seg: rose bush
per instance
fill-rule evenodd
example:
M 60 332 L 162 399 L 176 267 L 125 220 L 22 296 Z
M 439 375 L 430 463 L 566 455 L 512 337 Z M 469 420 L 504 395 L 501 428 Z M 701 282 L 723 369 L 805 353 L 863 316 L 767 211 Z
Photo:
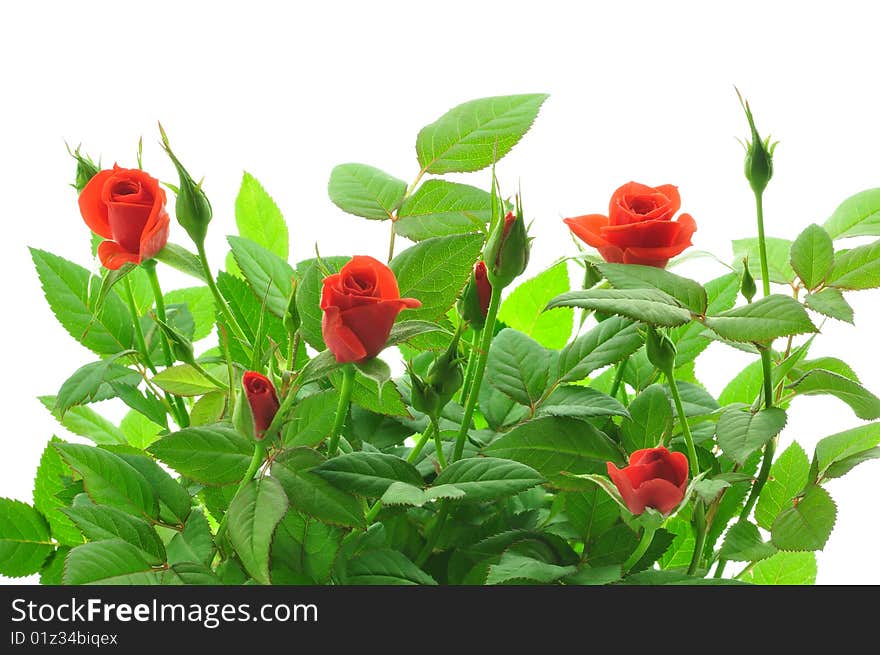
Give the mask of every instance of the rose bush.
M 442 176 L 489 168 L 525 134 L 547 96 L 533 94 L 480 99 L 458 106 L 423 129 L 415 140 L 418 165 L 412 184 L 371 166 L 349 162 L 332 169 L 328 191 L 334 206 L 390 227 L 387 265 L 365 254 L 315 257 L 289 263 L 288 227 L 269 193 L 245 173 L 224 271 L 213 271 L 204 246 L 207 229 L 216 226 L 205 186 L 195 181 L 161 134 L 176 175 L 175 239 L 191 241 L 196 250 L 166 240 L 165 195 L 153 178 L 138 170 L 101 171 L 76 150 L 80 206 L 88 226 L 106 239 L 91 270 L 53 253 L 31 250 L 49 305 L 65 330 L 95 356 L 41 401 L 68 432 L 48 442 L 35 477 L 33 504 L 0 498 L 0 574 L 16 576 L 36 573 L 52 584 L 568 584 L 810 583 L 838 515 L 827 484 L 879 454 L 880 399 L 862 385 L 853 367 L 831 356 L 811 356 L 820 320 L 854 321 L 846 293 L 880 287 L 878 242 L 847 248 L 848 236 L 879 236 L 880 195 L 874 189 L 846 200 L 823 225 L 808 225 L 793 242 L 739 239 L 733 264 L 705 283 L 665 270 L 690 245 L 696 224 L 679 206 L 677 187 L 627 184 L 614 192 L 608 214 L 567 219 L 570 229 L 599 251 L 570 252 L 522 282 L 533 240 L 552 228 L 542 216 L 530 221 L 519 197 L 506 198 L 493 174 L 489 192 Z M 803 397 L 821 394 L 837 399 L 861 423 L 820 440 L 809 455 L 785 428 Z M 745 171 L 756 200 L 758 234 L 764 234 L 761 194 L 770 180 L 773 145 L 759 137 L 749 106 L 744 104 L 751 134 Z M 700 383 L 698 361 L 711 343 L 734 349 L 744 366 L 717 397 Z M 195 285 L 163 293 L 157 271 L 167 266 L 193 278 Z M 128 411 L 118 425 L 99 413 L 99 400 Z

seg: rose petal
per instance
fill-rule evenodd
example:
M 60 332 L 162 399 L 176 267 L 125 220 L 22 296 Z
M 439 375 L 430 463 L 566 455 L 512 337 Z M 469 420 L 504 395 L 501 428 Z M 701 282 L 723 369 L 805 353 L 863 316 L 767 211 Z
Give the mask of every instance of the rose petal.
M 112 232 L 107 217 L 107 207 L 101 199 L 105 182 L 113 175 L 114 171 L 107 169 L 99 172 L 89 181 L 80 194 L 78 201 L 82 217 L 90 229 L 97 234 L 107 239 L 112 239 Z
M 633 514 L 638 515 L 644 511 L 645 506 L 639 497 L 635 492 L 629 479 L 624 473 L 624 470 L 620 469 L 611 462 L 607 462 L 607 471 L 609 476 L 614 483 L 621 495 L 627 507 Z
M 597 214 L 593 214 L 563 219 L 570 229 L 576 236 L 589 245 L 598 248 L 605 247 L 611 245 L 601 234 L 601 228 L 609 226 L 608 217 Z
M 676 238 L 681 228 L 681 224 L 671 221 L 655 220 L 616 226 L 609 226 L 601 228 L 601 235 L 611 244 L 625 250 L 634 247 L 647 247 L 651 248 L 669 246 L 676 242 Z
M 99 244 L 97 254 L 103 266 L 108 269 L 113 270 L 117 270 L 127 263 L 132 263 L 139 264 L 141 260 L 139 254 L 130 252 L 114 241 L 107 240 Z
M 670 258 L 679 254 L 692 245 L 691 238 L 697 227 L 693 218 L 688 214 L 681 214 L 675 224 L 679 224 L 680 229 L 672 245 L 653 247 L 628 247 L 624 255 L 624 263 L 651 265 L 664 267 Z M 661 263 L 650 263 L 648 262 L 663 262 Z
M 660 479 L 655 479 L 644 482 L 638 489 L 635 490 L 635 494 L 644 507 L 652 507 L 664 514 L 668 514 L 681 502 L 684 497 L 684 491 L 677 486 L 666 480 Z
M 155 211 L 153 216 L 148 220 L 144 230 L 141 235 L 139 249 L 141 261 L 153 258 L 156 254 L 164 248 L 168 240 L 170 225 L 170 220 L 169 216 L 162 205 L 158 205 L 158 211 Z
M 399 298 L 400 294 L 396 277 L 389 267 L 372 257 L 363 255 L 356 255 L 340 270 L 340 274 L 344 277 L 349 275 L 368 274 L 375 280 L 375 296 L 385 299 L 394 299 Z
M 618 188 L 612 196 L 609 206 L 609 224 L 613 226 L 632 224 L 650 220 L 670 220 L 681 205 L 679 198 L 676 205 L 677 192 L 668 196 L 669 185 L 655 188 L 633 182 L 630 182 Z
M 392 327 L 398 314 L 408 305 L 402 299 L 395 300 L 380 300 L 374 303 L 355 306 L 341 312 L 341 320 L 357 337 L 366 352 L 366 357 L 373 357 L 379 354 L 385 347 Z M 409 302 L 414 299 L 405 299 Z
M 138 252 L 140 248 L 141 236 L 152 212 L 152 205 L 129 204 L 116 202 L 107 202 L 108 219 L 114 240 L 127 250 L 131 252 Z
M 367 353 L 357 336 L 350 328 L 343 323 L 340 310 L 332 306 L 325 309 L 322 319 L 322 335 L 326 345 L 333 353 L 338 363 L 356 362 L 366 358 Z

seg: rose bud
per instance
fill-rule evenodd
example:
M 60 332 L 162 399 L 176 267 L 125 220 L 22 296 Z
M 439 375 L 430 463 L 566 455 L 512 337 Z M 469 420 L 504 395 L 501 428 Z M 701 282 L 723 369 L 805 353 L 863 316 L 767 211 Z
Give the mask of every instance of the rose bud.
M 653 326 L 649 325 L 647 329 L 646 348 L 646 353 L 649 361 L 656 369 L 668 375 L 674 370 L 676 355 L 676 346 L 667 335 L 659 331 Z
M 480 261 L 475 264 L 472 275 L 469 279 L 458 302 L 457 309 L 462 319 L 467 322 L 475 329 L 480 329 L 484 326 L 491 298 L 492 287 L 488 279 L 487 269 L 484 261 Z
M 563 219 L 573 233 L 588 245 L 595 247 L 607 262 L 616 263 L 638 264 L 664 268 L 671 257 L 679 254 L 692 245 L 691 238 L 697 227 L 693 218 L 688 214 L 681 214 L 675 222 L 673 217 L 680 207 L 680 197 L 676 186 L 670 185 L 651 187 L 631 182 L 617 189 L 611 198 L 608 215 L 594 214 Z
M 242 393 L 239 397 L 233 415 L 233 422 L 236 428 L 244 435 L 259 440 L 263 439 L 279 408 L 279 402 L 275 388 L 271 381 L 266 376 L 254 371 L 248 371 L 242 376 Z
M 750 126 L 752 141 L 745 141 L 746 156 L 744 164 L 745 175 L 751 187 L 756 194 L 762 193 L 772 177 L 773 171 L 773 165 L 772 158 L 777 142 L 771 143 L 769 138 L 761 140 L 757 131 L 749 104 L 736 91 Z
M 283 319 L 283 325 L 289 334 L 292 335 L 298 330 L 301 324 L 301 320 L 296 303 L 296 298 L 298 285 L 298 281 L 296 277 L 291 280 L 292 284 L 292 289 L 288 300 L 288 304 Z
M 743 259 L 743 272 L 740 290 L 743 296 L 749 304 L 757 293 L 757 288 L 756 283 L 750 271 L 748 264 L 748 259 L 747 257 Z
M 463 383 L 461 360 L 458 355 L 459 332 L 457 332 L 447 349 L 432 362 L 424 378 L 420 377 L 409 367 L 409 373 L 412 384 L 412 402 L 415 409 L 437 419 L 442 410 L 451 400 Z
M 72 151 L 68 148 L 68 153 L 76 160 L 77 164 L 75 181 L 72 185 L 80 194 L 91 179 L 100 172 L 100 166 L 95 164 L 89 156 L 81 153 L 79 147 Z
M 419 299 L 401 298 L 396 278 L 390 268 L 370 256 L 354 256 L 339 272 L 324 278 L 320 306 L 323 311 L 322 326 L 323 339 L 339 363 L 358 362 L 378 355 L 384 348 L 397 315 L 406 308 L 417 308 L 421 306 Z
M 507 286 L 526 269 L 528 263 L 530 251 L 530 245 L 521 208 L 518 205 L 516 213 L 509 211 L 489 237 L 486 245 L 484 257 L 488 271 L 488 278 L 492 285 L 503 288 Z
M 628 509 L 635 515 L 641 515 L 647 507 L 653 508 L 666 515 L 676 508 L 684 498 L 688 479 L 688 459 L 683 453 L 672 452 L 662 447 L 639 450 L 632 453 L 629 465 L 621 469 L 611 462 L 606 463 L 608 474 L 620 493 Z
M 127 263 L 138 264 L 155 256 L 167 243 L 170 219 L 165 209 L 166 197 L 157 180 L 141 170 L 133 169 L 124 169 L 114 165 L 114 169 L 100 171 L 85 185 L 79 197 L 79 206 L 83 219 L 92 231 L 106 239 L 98 247 L 98 255 L 104 267 L 115 270 Z
M 206 195 L 201 187 L 201 182 L 196 183 L 172 151 L 166 134 L 160 123 L 159 127 L 161 134 L 163 147 L 177 170 L 179 178 L 179 186 L 177 190 L 177 198 L 175 206 L 175 212 L 177 220 L 197 246 L 202 247 L 206 237 L 208 226 L 212 218 L 212 207 Z

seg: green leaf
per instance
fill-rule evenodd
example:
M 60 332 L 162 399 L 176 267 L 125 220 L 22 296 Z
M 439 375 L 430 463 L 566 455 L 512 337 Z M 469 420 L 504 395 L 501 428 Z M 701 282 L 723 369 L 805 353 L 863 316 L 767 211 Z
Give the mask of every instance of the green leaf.
M 620 580 L 622 576 L 621 566 L 617 565 L 613 565 L 601 567 L 591 567 L 583 564 L 574 574 L 565 578 L 564 582 L 569 585 L 605 585 Z
M 280 319 L 284 316 L 293 287 L 294 271 L 286 261 L 270 250 L 246 238 L 233 236 L 227 237 L 236 262 L 241 269 L 254 294 L 261 300 L 265 297 L 265 308 Z
M 762 560 L 772 556 L 778 551 L 773 544 L 764 542 L 756 525 L 748 521 L 739 521 L 730 527 L 725 537 L 719 556 L 724 559 L 732 561 L 749 562 Z
M 391 378 L 391 370 L 387 363 L 377 357 L 373 357 L 368 359 L 354 364 L 357 369 L 366 379 L 371 380 L 377 384 L 377 393 L 381 393 L 382 388 Z
M 509 327 L 524 333 L 546 348 L 557 349 L 564 347 L 570 338 L 574 322 L 574 309 L 560 307 L 545 313 L 544 308 L 555 297 L 570 290 L 570 284 L 566 262 L 562 261 L 534 277 L 518 285 L 502 304 L 498 316 L 499 320 Z
M 40 585 L 61 585 L 65 559 L 70 551 L 70 547 L 65 546 L 61 546 L 54 551 L 45 562 L 40 571 Z
M 322 288 L 322 282 L 325 276 L 322 266 L 331 274 L 337 273 L 351 258 L 346 256 L 335 256 L 331 257 L 322 257 L 320 263 L 315 259 L 304 260 L 297 265 L 297 270 L 301 278 L 296 291 L 296 306 L 302 322 L 300 329 L 302 335 L 306 342 L 318 351 L 322 351 L 326 349 L 323 339 L 321 327 L 323 312 L 320 308 L 320 300 Z
M 175 534 L 167 546 L 168 563 L 175 564 L 188 562 L 210 566 L 214 553 L 214 544 L 209 525 L 201 509 L 196 508 L 190 514 L 182 531 Z
M 676 345 L 676 367 L 680 367 L 694 360 L 713 341 L 706 335 L 708 331 L 701 323 L 692 323 L 669 330 L 669 336 Z M 736 273 L 731 273 L 706 282 L 705 289 L 707 294 L 708 302 L 706 313 L 710 315 L 717 314 L 732 308 L 739 293 L 740 283 L 740 276 Z
M 838 476 L 829 475 L 829 471 L 834 467 L 862 454 L 869 453 L 872 459 L 875 455 L 872 451 L 880 444 L 880 423 L 873 423 L 825 437 L 817 443 L 815 451 L 815 461 L 819 479 Z
M 636 323 L 624 318 L 613 316 L 600 322 L 597 326 L 577 338 L 561 351 L 558 364 L 559 382 L 571 382 L 581 380 L 595 370 L 622 360 L 640 348 L 643 342 Z
M 49 526 L 43 516 L 35 509 L 26 503 L 5 498 L 0 498 L 0 574 L 10 577 L 21 577 L 38 572 L 54 548 L 54 544 L 50 539 Z
M 162 521 L 174 525 L 183 525 L 190 513 L 192 504 L 192 500 L 188 492 L 179 481 L 172 478 L 153 458 L 146 455 L 123 452 L 117 452 L 118 456 L 142 475 L 150 485 L 159 501 L 159 516 Z
M 99 505 L 80 505 L 60 510 L 73 521 L 89 541 L 95 541 L 111 539 L 121 539 L 135 547 L 144 560 L 154 566 L 166 562 L 165 548 L 154 528 L 145 521 L 135 517 L 111 506 Z
M 54 409 L 56 405 L 56 396 L 42 396 L 38 399 L 58 420 L 60 424 L 74 434 L 88 438 L 97 444 L 126 444 L 125 434 L 111 422 L 87 407 L 83 406 L 71 407 L 66 413 L 62 415 Z
M 790 257 L 792 267 L 806 287 L 811 290 L 820 286 L 834 265 L 834 250 L 831 238 L 823 228 L 815 224 L 810 224 L 797 238 L 792 245 Z
M 880 189 L 871 189 L 857 193 L 844 200 L 835 210 L 830 218 L 825 222 L 824 226 L 832 239 L 860 236 L 880 236 Z
M 620 509 L 617 503 L 603 491 L 594 487 L 588 490 L 567 492 L 564 493 L 564 511 L 570 522 L 577 532 L 588 543 L 607 530 L 616 523 L 620 516 Z
M 763 392 L 763 375 L 762 364 L 761 360 L 754 360 L 728 382 L 717 399 L 722 406 L 738 403 L 749 405 Z
M 859 464 L 871 460 L 880 458 L 880 447 L 875 447 L 870 449 L 859 452 L 853 455 L 840 460 L 831 465 L 824 473 L 823 480 L 831 479 L 843 476 Z
M 490 457 L 478 457 L 458 460 L 445 468 L 435 480 L 434 484 L 438 487 L 444 485 L 450 485 L 462 490 L 465 494 L 462 499 L 468 501 L 486 501 L 516 494 L 543 482 L 544 478 L 535 470 L 518 462 Z
M 429 502 L 440 499 L 458 499 L 466 495 L 465 491 L 449 484 L 424 489 L 404 482 L 397 481 L 390 484 L 380 499 L 384 505 L 406 505 L 420 507 Z
M 376 382 L 366 377 L 358 371 L 352 386 L 351 402 L 373 412 L 393 416 L 400 416 L 409 417 L 408 409 L 402 399 L 400 392 L 394 384 L 384 384 L 380 390 Z M 338 372 L 332 376 L 332 381 L 337 390 L 342 384 L 342 373 Z
M 505 328 L 494 337 L 489 354 L 486 370 L 486 376 L 489 384 L 522 405 L 535 406 L 549 386 L 555 360 L 555 353 L 544 348 L 538 343 L 524 334 L 513 329 Z
M 747 573 L 741 578 L 745 582 L 760 585 L 811 585 L 815 583 L 817 568 L 815 553 L 810 552 L 779 552 L 771 557 L 759 562 Z
M 772 543 L 781 550 L 792 551 L 805 551 L 822 550 L 834 526 L 837 512 L 836 506 L 830 495 L 821 487 L 813 485 L 808 487 L 803 495 L 795 499 L 794 504 L 783 509 L 776 518 L 771 529 Z
M 222 424 L 209 426 L 187 428 L 163 437 L 150 446 L 149 451 L 167 465 L 184 475 L 203 484 L 220 486 L 240 481 L 248 468 L 254 449 L 254 443 L 242 436 L 230 426 Z
M 169 242 L 155 257 L 155 259 L 179 271 L 206 282 L 205 273 L 198 256 L 181 246 Z
M 354 452 L 333 457 L 311 470 L 335 486 L 347 492 L 369 497 L 381 497 L 393 482 L 398 481 L 420 487 L 423 483 L 421 476 L 412 464 L 396 456 L 378 452 Z
M 396 276 L 401 297 L 414 297 L 422 302 L 421 308 L 408 310 L 400 314 L 408 320 L 418 319 L 433 320 L 444 314 L 453 304 L 468 278 L 479 255 L 483 240 L 483 234 L 463 234 L 427 239 L 401 252 L 392 260 L 390 267 Z
M 485 232 L 491 213 L 491 194 L 472 186 L 441 180 L 432 179 L 425 182 L 409 197 L 404 200 L 397 213 L 398 218 L 395 224 L 395 233 L 415 241 L 419 241 L 434 237 L 475 232 Z
M 688 575 L 680 571 L 648 569 L 629 575 L 620 582 L 625 585 L 654 586 L 667 585 L 682 586 L 686 585 L 701 586 L 722 586 L 739 585 L 744 583 L 737 580 L 722 578 L 705 578 Z
M 755 519 L 759 526 L 767 530 L 771 529 L 774 521 L 783 508 L 789 506 L 793 497 L 803 489 L 808 480 L 810 464 L 806 454 L 801 446 L 794 441 L 776 460 L 771 468 L 768 480 L 760 494 L 755 510 Z
M 718 442 L 724 453 L 738 463 L 742 465 L 750 455 L 778 434 L 784 427 L 787 421 L 786 412 L 777 406 L 763 409 L 755 413 L 737 408 L 729 409 L 722 414 L 717 424 L 717 434 Z
M 158 502 L 147 480 L 134 468 L 117 455 L 100 448 L 70 443 L 58 442 L 53 445 L 68 465 L 82 476 L 86 493 L 96 504 L 105 504 L 116 507 L 136 515 L 144 514 L 155 519 L 159 514 Z
M 440 336 L 446 343 L 452 335 L 442 326 L 428 321 L 416 320 L 405 320 L 397 322 L 393 325 L 387 341 L 387 347 L 415 340 L 418 341 L 420 337 Z M 419 348 L 416 344 L 410 344 L 414 347 Z
M 765 241 L 766 247 L 769 277 L 771 282 L 783 284 L 791 284 L 795 278 L 795 273 L 790 264 L 790 252 L 793 243 L 789 240 L 771 237 L 766 237 Z M 743 258 L 748 257 L 750 271 L 756 280 L 761 279 L 762 272 L 760 265 L 761 259 L 759 249 L 759 242 L 757 238 L 748 238 L 733 241 L 734 267 L 741 274 Z
M 513 552 L 509 551 L 502 554 L 500 561 L 489 568 L 486 584 L 493 585 L 508 583 L 517 580 L 529 580 L 544 584 L 548 584 L 575 573 L 577 569 L 573 566 L 560 566 L 548 563 Z
M 269 476 L 258 480 L 252 480 L 239 492 L 230 505 L 228 512 L 228 533 L 230 540 L 246 570 L 260 584 L 270 584 L 269 569 L 269 557 L 273 534 L 277 525 L 281 521 L 288 509 L 288 500 L 279 481 Z
M 265 293 L 257 295 L 244 280 L 221 271 L 216 282 L 222 296 L 227 302 L 233 315 L 243 331 L 248 344 L 259 344 L 259 351 L 264 354 L 271 352 L 277 347 L 280 352 L 286 352 L 288 334 L 280 318 L 265 310 L 263 300 Z M 252 362 L 251 348 L 247 348 L 234 336 L 234 332 L 222 316 L 218 316 L 218 327 L 222 325 L 227 334 L 232 360 L 249 368 Z M 258 339 L 260 333 L 262 338 Z
M 546 477 L 558 476 L 562 470 L 574 474 L 604 471 L 607 460 L 621 463 L 621 453 L 606 435 L 588 423 L 577 419 L 550 416 L 540 418 L 521 424 L 490 444 L 484 451 L 489 455 L 518 461 L 532 467 Z
M 88 364 L 81 367 L 63 383 L 57 394 L 53 414 L 64 415 L 72 406 L 113 398 L 116 394 L 113 384 L 129 385 L 136 385 L 140 380 L 140 376 L 134 371 L 113 362 L 112 358 Z
M 291 509 L 277 526 L 272 545 L 271 568 L 270 574 L 274 584 L 325 584 L 329 581 L 332 569 L 341 545 L 343 531 L 333 526 L 329 526 Z
M 257 179 L 248 172 L 244 172 L 240 189 L 235 201 L 235 219 L 239 235 L 274 253 L 283 260 L 288 260 L 289 238 L 287 225 L 279 209 L 272 198 L 265 190 Z
M 703 478 L 693 483 L 693 488 L 694 494 L 708 506 L 716 500 L 721 492 L 731 486 L 730 482 L 724 479 L 711 479 Z
M 880 418 L 880 399 L 855 381 L 833 372 L 821 369 L 815 369 L 807 372 L 790 386 L 798 395 L 819 395 L 828 394 L 836 397 L 849 405 L 857 416 L 862 419 L 869 420 Z
M 53 443 L 61 443 L 60 439 L 53 437 L 46 446 L 41 456 L 34 482 L 33 497 L 35 509 L 45 517 L 49 524 L 52 537 L 60 543 L 70 545 L 78 545 L 83 541 L 80 533 L 69 519 L 58 510 L 66 506 L 65 502 L 59 498 L 58 494 L 62 493 L 69 485 L 72 478 L 73 472 L 64 462 L 54 447 Z
M 364 523 L 364 510 L 359 500 L 337 488 L 310 470 L 325 461 L 322 455 L 313 450 L 305 448 L 294 448 L 282 452 L 272 463 L 272 475 L 280 481 L 290 501 L 290 505 L 300 511 L 323 522 L 344 527 L 362 527 Z
M 67 585 L 97 584 L 108 585 L 160 584 L 160 579 L 136 547 L 120 539 L 109 539 L 84 544 L 71 550 L 66 559 L 63 576 L 63 583 Z
M 630 418 L 625 418 L 621 424 L 621 442 L 627 452 L 631 453 L 637 450 L 654 447 L 659 443 L 661 439 L 672 427 L 673 414 L 671 405 L 666 392 L 662 386 L 657 384 L 652 384 L 644 389 L 633 399 L 628 407 Z
M 213 424 L 221 421 L 226 414 L 227 397 L 226 393 L 219 391 L 214 391 L 204 395 L 195 402 L 190 411 L 190 426 L 201 426 Z
M 87 348 L 100 355 L 114 354 L 130 348 L 133 342 L 134 332 L 130 315 L 124 301 L 112 290 L 107 292 L 99 312 L 95 313 L 93 308 L 101 289 L 86 269 L 65 259 L 45 251 L 31 248 L 30 252 L 44 292 L 54 315 L 71 336 Z
M 591 388 L 578 385 L 565 385 L 557 387 L 538 407 L 536 415 L 569 416 L 584 419 L 602 416 L 629 416 L 627 409 L 617 400 L 601 392 Z
M 596 265 L 603 275 L 614 288 L 623 290 L 642 289 L 655 289 L 669 295 L 679 302 L 681 306 L 686 308 L 697 314 L 703 314 L 707 311 L 708 301 L 706 290 L 695 281 L 671 273 L 663 269 L 655 267 L 630 264 L 621 264 L 605 263 Z
M 432 577 L 419 568 L 401 552 L 390 549 L 378 549 L 364 552 L 347 563 L 347 583 L 353 585 L 436 585 L 437 583 Z
M 186 306 L 194 320 L 194 329 L 192 341 L 196 342 L 210 335 L 215 321 L 215 301 L 211 292 L 207 287 L 190 287 L 171 291 L 164 295 L 165 305 L 181 304 Z
M 854 323 L 854 311 L 839 289 L 828 287 L 816 293 L 807 294 L 804 299 L 804 304 L 809 308 L 826 316 L 840 320 L 852 324 Z
M 633 289 L 629 290 L 609 289 L 594 289 L 567 292 L 556 297 L 547 305 L 547 309 L 563 306 L 568 307 L 578 307 L 626 317 L 656 326 L 673 327 L 688 323 L 692 318 L 691 312 L 679 304 L 672 296 L 655 289 Z
M 457 106 L 420 131 L 417 138 L 416 149 L 419 163 L 423 171 L 435 174 L 454 172 L 469 172 L 483 169 L 505 156 L 530 128 L 542 104 L 548 96 L 544 94 L 526 94 L 483 98 L 470 101 Z
M 198 396 L 216 391 L 220 388 L 190 364 L 180 364 L 165 369 L 153 376 L 152 381 L 156 386 L 169 393 L 180 396 Z
M 364 164 L 347 163 L 336 166 L 331 172 L 328 187 L 328 193 L 332 202 L 345 212 L 373 220 L 385 220 L 393 217 L 393 212 L 403 198 L 407 187 L 405 182 L 378 169 Z
M 314 447 L 330 436 L 335 418 L 338 401 L 338 394 L 333 390 L 326 390 L 304 398 L 296 403 L 283 429 L 283 442 L 285 447 L 306 446 Z
M 817 330 L 801 304 L 791 297 L 773 294 L 752 303 L 729 310 L 705 319 L 704 324 L 725 339 L 737 342 L 769 342 L 779 337 L 816 332 Z
M 833 269 L 826 281 L 827 286 L 843 289 L 858 290 L 880 287 L 880 240 L 873 243 L 838 252 Z

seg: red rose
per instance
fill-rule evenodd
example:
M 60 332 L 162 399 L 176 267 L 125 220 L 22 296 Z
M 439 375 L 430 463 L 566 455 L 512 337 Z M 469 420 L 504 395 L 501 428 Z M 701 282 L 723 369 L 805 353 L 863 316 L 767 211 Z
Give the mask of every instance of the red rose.
M 607 471 L 630 511 L 637 515 L 643 513 L 646 507 L 654 508 L 666 515 L 680 504 L 684 497 L 687 484 L 689 467 L 687 457 L 680 452 L 671 452 L 663 446 L 654 448 L 635 451 L 631 456 L 629 465 L 620 469 L 611 462 L 607 462 Z
M 92 231 L 107 239 L 99 245 L 98 254 L 103 265 L 109 269 L 117 269 L 129 262 L 137 264 L 153 257 L 166 245 L 169 231 L 169 217 L 165 209 L 166 197 L 157 180 L 141 170 L 120 168 L 115 165 L 112 170 L 103 170 L 96 174 L 83 189 L 79 197 L 79 204 L 82 216 Z
M 355 362 L 376 356 L 385 346 L 396 316 L 405 308 L 418 308 L 422 304 L 415 298 L 401 298 L 397 282 L 393 272 L 383 264 L 370 256 L 355 256 L 337 273 L 324 278 L 320 306 L 323 311 L 322 328 L 323 339 L 339 363 Z
M 692 244 L 691 238 L 697 227 L 693 218 L 688 214 L 681 214 L 676 221 L 671 220 L 680 207 L 680 197 L 676 186 L 664 185 L 654 188 L 631 182 L 617 189 L 611 199 L 608 216 L 595 214 L 563 219 L 574 234 L 589 245 L 597 248 L 601 256 L 608 262 L 646 265 L 664 268 L 671 257 L 679 254 Z
M 273 384 L 266 376 L 254 371 L 249 371 L 244 373 L 242 385 L 250 407 L 253 419 L 255 436 L 258 439 L 262 439 L 275 416 L 279 408 L 279 401 Z
M 491 300 L 492 287 L 488 279 L 487 269 L 484 261 L 479 261 L 475 266 L 473 272 L 474 282 L 476 287 L 481 313 L 484 319 L 486 318 Z

